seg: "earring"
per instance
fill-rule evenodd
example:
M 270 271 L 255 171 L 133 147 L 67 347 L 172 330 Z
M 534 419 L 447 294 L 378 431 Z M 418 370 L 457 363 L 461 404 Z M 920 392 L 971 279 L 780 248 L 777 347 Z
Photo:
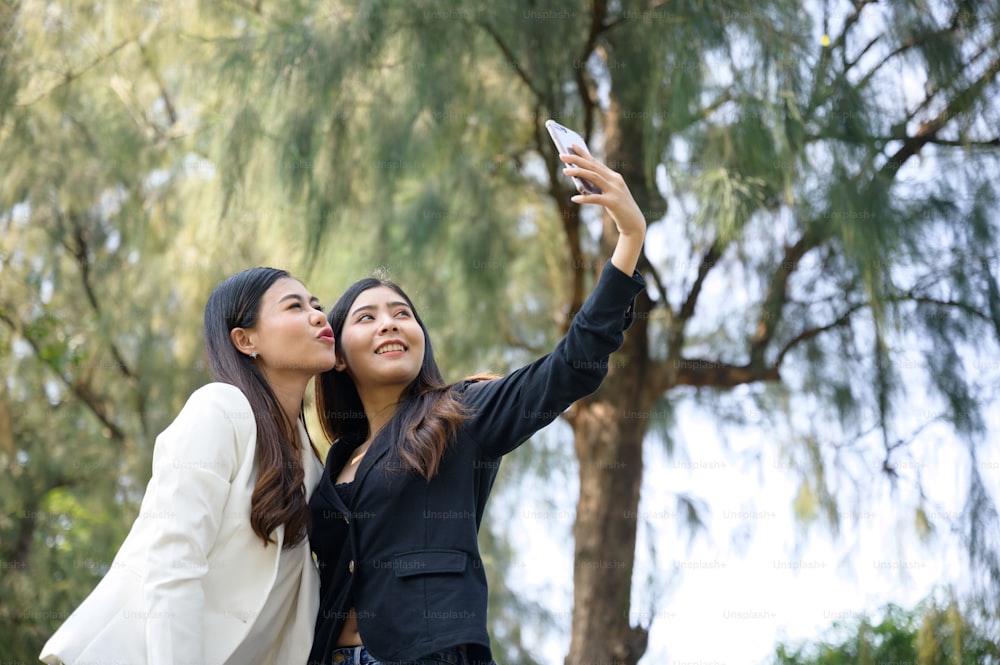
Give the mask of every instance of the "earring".
M 255 359 L 259 356 L 258 355 L 257 351 L 253 351 L 249 354 L 251 358 Z

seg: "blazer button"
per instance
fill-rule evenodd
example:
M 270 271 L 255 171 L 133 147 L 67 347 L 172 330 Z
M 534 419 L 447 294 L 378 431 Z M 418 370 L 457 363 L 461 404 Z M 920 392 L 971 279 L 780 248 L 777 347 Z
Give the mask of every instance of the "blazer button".
M 355 564 L 353 560 L 352 559 L 349 563 L 349 572 L 353 574 L 353 573 L 355 569 Z

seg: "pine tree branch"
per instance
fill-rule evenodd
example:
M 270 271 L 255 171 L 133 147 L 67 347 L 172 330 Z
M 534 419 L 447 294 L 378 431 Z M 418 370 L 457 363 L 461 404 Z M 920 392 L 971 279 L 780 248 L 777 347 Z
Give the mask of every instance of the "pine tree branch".
M 131 37 L 120 42 L 105 53 L 98 56 L 78 70 L 74 71 L 66 71 L 59 82 L 30 100 L 26 102 L 21 102 L 15 103 L 15 107 L 28 107 L 40 101 L 59 89 L 70 84 L 84 75 L 92 69 L 115 56 L 119 51 L 131 43 L 136 41 L 136 37 Z
M 169 121 L 169 126 L 176 124 L 178 118 L 176 108 L 169 93 L 168 92 L 164 81 L 158 70 L 155 68 L 146 48 L 140 42 L 139 49 L 144 63 L 156 84 L 159 92 L 159 97 L 163 101 Z M 158 133 L 162 136 L 165 132 L 156 127 Z
M 846 41 L 848 33 L 859 20 L 861 13 L 866 6 L 870 4 L 875 4 L 879 0 L 859 0 L 855 2 L 854 11 L 851 16 L 846 19 L 841 32 L 835 41 L 830 47 L 831 52 L 836 48 L 840 48 L 841 56 L 842 71 L 846 72 L 849 67 L 846 54 Z
M 22 514 L 17 520 L 16 534 L 14 538 L 13 546 L 5 559 L 13 564 L 13 569 L 26 569 L 29 565 L 32 544 L 34 540 L 33 536 L 38 522 L 37 516 L 39 512 L 37 502 L 32 502 L 27 508 L 22 510 Z
M 1000 71 L 1000 58 L 994 60 L 983 74 L 964 89 L 958 92 L 935 118 L 920 125 L 916 133 L 903 139 L 903 144 L 881 168 L 878 174 L 891 181 L 906 161 L 915 155 L 926 145 L 938 139 L 937 134 L 951 119 L 962 116 L 973 105 L 981 90 L 995 78 Z
M 68 478 L 64 476 L 60 476 L 46 486 L 41 496 L 34 495 L 25 501 L 24 506 L 21 510 L 21 515 L 17 517 L 16 535 L 10 550 L 4 553 L 2 560 L 15 563 L 13 568 L 25 570 L 30 566 L 31 554 L 35 540 L 34 535 L 38 526 L 38 515 L 40 514 L 41 500 L 45 495 L 61 488 L 70 488 L 82 485 L 84 479 L 77 477 Z
M 677 317 L 682 326 L 686 325 L 693 315 L 706 278 L 711 270 L 717 265 L 724 249 L 720 242 L 716 239 L 702 257 L 698 267 L 697 275 L 689 290 L 687 295 L 678 312 Z
M 763 366 L 765 353 L 773 338 L 774 333 L 780 321 L 787 298 L 787 287 L 790 276 L 797 270 L 801 260 L 807 253 L 819 244 L 819 237 L 814 234 L 805 234 L 795 244 L 786 247 L 782 260 L 776 267 L 770 278 L 768 289 L 757 324 L 757 328 L 751 344 L 750 355 L 750 365 L 759 367 Z
M 847 68 L 846 56 L 843 52 L 848 33 L 856 23 L 860 20 L 860 16 L 865 7 L 879 0 L 856 0 L 852 14 L 846 18 L 840 33 L 829 46 L 823 48 L 820 57 L 814 79 L 815 83 L 809 99 L 806 115 L 810 116 L 817 105 L 825 96 L 822 91 L 824 87 L 833 52 L 837 49 L 841 49 L 842 59 L 842 70 Z
M 844 74 L 845 74 L 857 64 L 865 54 L 881 40 L 882 35 L 878 35 L 869 41 L 869 42 L 853 59 L 848 62 Z M 857 87 L 860 89 L 863 86 L 859 84 Z M 878 66 L 873 69 L 877 70 Z M 881 62 L 879 66 L 881 66 Z
M 60 380 L 98 419 L 106 429 L 109 437 L 117 443 L 122 444 L 127 440 L 125 433 L 111 419 L 103 401 L 97 397 L 90 384 L 82 381 L 71 381 L 56 367 L 53 361 L 47 360 L 38 340 L 27 334 L 23 327 L 6 314 L 4 310 L 0 308 L 0 321 L 7 325 L 11 331 L 20 335 L 24 338 L 32 349 L 36 357 L 45 365 L 49 367 Z
M 666 375 L 666 385 L 658 386 L 653 390 L 665 390 L 677 382 L 677 374 L 668 370 L 677 368 L 676 363 L 682 362 L 681 354 L 685 343 L 687 326 L 694 314 L 705 281 L 709 273 L 717 265 L 724 249 L 717 239 L 703 255 L 699 263 L 697 274 L 689 289 L 684 301 L 676 312 L 670 307 L 665 289 L 659 285 L 662 300 L 670 315 L 668 339 L 667 343 L 668 353 L 668 362 L 674 364 L 674 368 L 668 368 Z
M 930 305 L 945 308 L 952 308 L 960 310 L 963 314 L 980 319 L 989 324 L 993 325 L 993 320 L 989 313 L 981 311 L 971 304 L 953 300 L 945 300 L 924 296 L 919 296 L 915 295 L 911 292 L 899 297 L 892 297 L 888 299 L 888 302 L 898 303 L 903 302 L 911 302 L 922 305 Z
M 62 245 L 70 252 L 80 270 L 81 278 L 80 282 L 89 304 L 99 320 L 103 313 L 102 308 L 98 300 L 94 286 L 89 256 L 90 250 L 83 225 L 71 214 L 72 233 L 63 239 Z M 125 361 L 124 357 L 116 344 L 109 338 L 108 345 L 115 362 L 115 366 L 126 378 L 134 381 L 138 377 Z M 55 215 L 61 217 L 60 213 L 56 210 Z
M 930 138 L 924 143 L 928 144 L 950 147 L 968 148 L 975 147 L 996 147 L 1000 146 L 1000 136 L 992 139 L 976 140 L 947 139 L 939 138 Z M 906 140 L 909 136 L 901 135 L 902 136 L 876 137 L 875 140 L 885 142 L 902 140 Z
M 581 101 L 583 108 L 583 136 L 585 140 L 590 141 L 593 134 L 595 109 L 599 108 L 598 102 L 594 97 L 594 92 L 586 77 L 586 66 L 574 67 L 574 73 L 578 97 Z M 592 0 L 590 18 L 590 24 L 587 37 L 581 50 L 581 56 L 577 59 L 581 63 L 586 63 L 591 55 L 598 47 L 598 39 L 606 28 L 605 21 L 607 17 L 607 0 Z
M 525 84 L 539 103 L 545 103 L 545 97 L 542 91 L 534 83 L 531 78 L 521 65 L 513 51 L 496 30 L 483 19 L 475 21 L 491 38 L 500 50 L 508 64 Z
M 800 332 L 783 346 L 779 352 L 774 366 L 780 368 L 786 355 L 795 347 L 802 343 L 812 339 L 823 333 L 847 325 L 854 314 L 868 306 L 868 303 L 857 303 L 846 310 L 835 320 L 827 324 L 807 329 Z M 919 304 L 960 309 L 963 313 L 983 320 L 988 323 L 992 323 L 992 319 L 989 314 L 980 311 L 973 306 L 959 301 L 939 299 L 915 295 L 911 292 L 901 296 L 888 298 L 887 301 L 894 303 L 911 302 Z
M 659 377 L 659 385 L 653 387 L 659 394 L 670 387 L 681 385 L 704 387 L 730 388 L 738 385 L 763 381 L 780 381 L 780 369 L 788 353 L 798 346 L 826 332 L 846 326 L 855 314 L 867 307 L 868 303 L 857 303 L 847 309 L 829 323 L 803 330 L 782 346 L 773 365 L 768 366 L 753 359 L 746 365 L 736 365 L 720 361 L 701 358 L 677 358 L 655 363 L 650 372 L 650 377 Z M 965 313 L 991 323 L 991 316 L 965 303 L 949 300 L 942 300 L 919 296 L 907 296 L 893 299 L 894 303 L 905 301 L 960 309 Z M 668 381 L 663 381 L 666 376 L 673 377 Z
M 679 358 L 651 363 L 648 374 L 652 388 L 656 394 L 662 394 L 671 388 L 678 386 L 722 388 L 731 388 L 741 385 L 762 382 L 776 382 L 781 380 L 778 366 L 764 367 L 756 367 L 749 364 L 737 365 L 721 361 L 702 358 Z
M 971 148 L 992 148 L 1000 146 L 1000 136 L 990 139 L 979 139 L 973 140 L 940 138 L 935 135 L 925 139 L 924 145 L 938 145 L 946 147 Z M 841 142 L 857 145 L 867 145 L 871 142 L 886 144 L 896 141 L 905 141 L 913 137 L 904 133 L 886 136 L 872 136 L 865 139 L 858 138 L 854 141 L 847 141 L 842 138 L 838 137 Z M 827 135 L 810 133 L 804 136 L 809 141 L 818 141 L 828 139 Z
M 890 60 L 924 43 L 933 37 L 939 37 L 952 33 L 956 31 L 957 27 L 953 25 L 942 30 L 929 32 L 907 39 L 902 42 L 894 49 L 887 54 L 874 66 L 869 71 L 858 83 L 856 87 L 860 89 L 864 88 L 868 81 Z M 856 59 L 851 65 L 858 61 Z
M 907 122 L 912 120 L 922 111 L 929 107 L 934 100 L 944 89 L 940 87 L 935 87 L 927 92 L 925 99 L 912 110 L 907 116 Z M 988 47 L 983 47 L 969 58 L 964 67 L 967 70 L 978 62 L 980 58 L 988 53 Z
M 775 367 L 780 368 L 783 363 L 785 356 L 793 349 L 800 344 L 810 340 L 825 332 L 847 325 L 853 315 L 868 305 L 864 304 L 856 304 L 845 311 L 835 320 L 827 324 L 811 328 L 801 331 L 781 348 L 775 361 Z
M 560 217 L 566 237 L 572 263 L 572 281 L 569 306 L 564 328 L 567 329 L 574 316 L 582 307 L 584 296 L 583 280 L 586 267 L 589 263 L 584 255 L 581 244 L 579 208 L 569 200 L 569 195 L 553 181 L 549 192 L 557 202 Z
M 663 281 L 658 271 L 649 260 L 643 248 L 639 258 L 638 268 L 641 273 L 645 273 L 652 282 L 660 296 L 660 300 L 656 303 L 667 309 L 670 313 L 672 319 L 676 314 L 672 309 L 666 296 L 667 291 Z
M 869 79 L 885 65 L 891 59 L 911 49 L 924 43 L 932 37 L 939 37 L 950 34 L 957 33 L 959 29 L 958 16 L 962 9 L 957 7 L 946 28 L 936 31 L 930 31 L 903 41 L 900 45 L 889 53 L 860 80 L 856 87 L 860 89 L 866 85 Z M 970 59 L 970 64 L 976 60 L 987 49 L 983 48 L 977 55 Z M 863 52 L 851 63 L 852 67 L 860 58 Z

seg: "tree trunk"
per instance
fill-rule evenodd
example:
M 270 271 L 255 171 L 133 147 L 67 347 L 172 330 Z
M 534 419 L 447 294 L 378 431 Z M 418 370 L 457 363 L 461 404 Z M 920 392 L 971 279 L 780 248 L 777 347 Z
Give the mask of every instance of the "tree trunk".
M 607 379 L 596 394 L 577 403 L 570 417 L 579 465 L 580 490 L 575 521 L 574 596 L 571 642 L 565 665 L 634 665 L 646 651 L 648 634 L 644 627 L 631 625 L 630 599 L 637 531 L 637 515 L 643 471 L 643 440 L 649 424 L 649 410 L 663 389 L 651 390 L 646 385 L 649 356 L 647 329 L 651 301 L 644 292 L 636 298 L 635 320 L 622 349 L 612 356 Z M 643 139 L 641 123 L 625 122 L 621 102 L 613 96 L 604 120 L 607 164 L 622 174 L 642 212 L 648 217 L 662 214 L 665 203 L 646 179 L 641 160 Z M 609 258 L 618 236 L 613 220 L 605 213 L 600 253 Z
M 574 599 L 571 643 L 565 665 L 634 665 L 646 651 L 647 633 L 643 627 L 631 625 L 630 598 L 636 539 L 637 516 L 643 467 L 642 453 L 651 402 L 644 396 L 635 372 L 618 372 L 610 376 L 598 394 L 577 404 L 571 417 L 579 466 L 580 491 L 574 527 Z

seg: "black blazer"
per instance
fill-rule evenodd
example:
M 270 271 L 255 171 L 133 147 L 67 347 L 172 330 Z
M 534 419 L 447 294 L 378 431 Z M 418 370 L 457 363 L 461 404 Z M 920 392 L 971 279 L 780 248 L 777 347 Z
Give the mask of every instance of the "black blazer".
M 311 544 L 320 565 L 321 587 L 320 609 L 310 663 L 327 663 L 351 606 L 356 608 L 360 634 L 371 653 L 383 661 L 409 661 L 448 647 L 468 643 L 472 659 L 491 660 L 487 627 L 487 583 L 478 546 L 478 528 L 503 455 L 511 451 L 557 417 L 575 401 L 597 390 L 606 375 L 608 356 L 623 344 L 623 332 L 632 321 L 632 301 L 645 285 L 638 272 L 630 277 L 608 263 L 593 291 L 554 351 L 500 379 L 460 382 L 453 388 L 459 401 L 472 408 L 473 414 L 461 427 L 436 476 L 428 482 L 413 472 L 402 471 L 393 446 L 394 433 L 387 427 L 374 439 L 357 472 L 348 506 L 334 488 L 335 479 L 356 443 L 338 442 L 331 447 L 323 477 L 309 504 L 312 515 Z

